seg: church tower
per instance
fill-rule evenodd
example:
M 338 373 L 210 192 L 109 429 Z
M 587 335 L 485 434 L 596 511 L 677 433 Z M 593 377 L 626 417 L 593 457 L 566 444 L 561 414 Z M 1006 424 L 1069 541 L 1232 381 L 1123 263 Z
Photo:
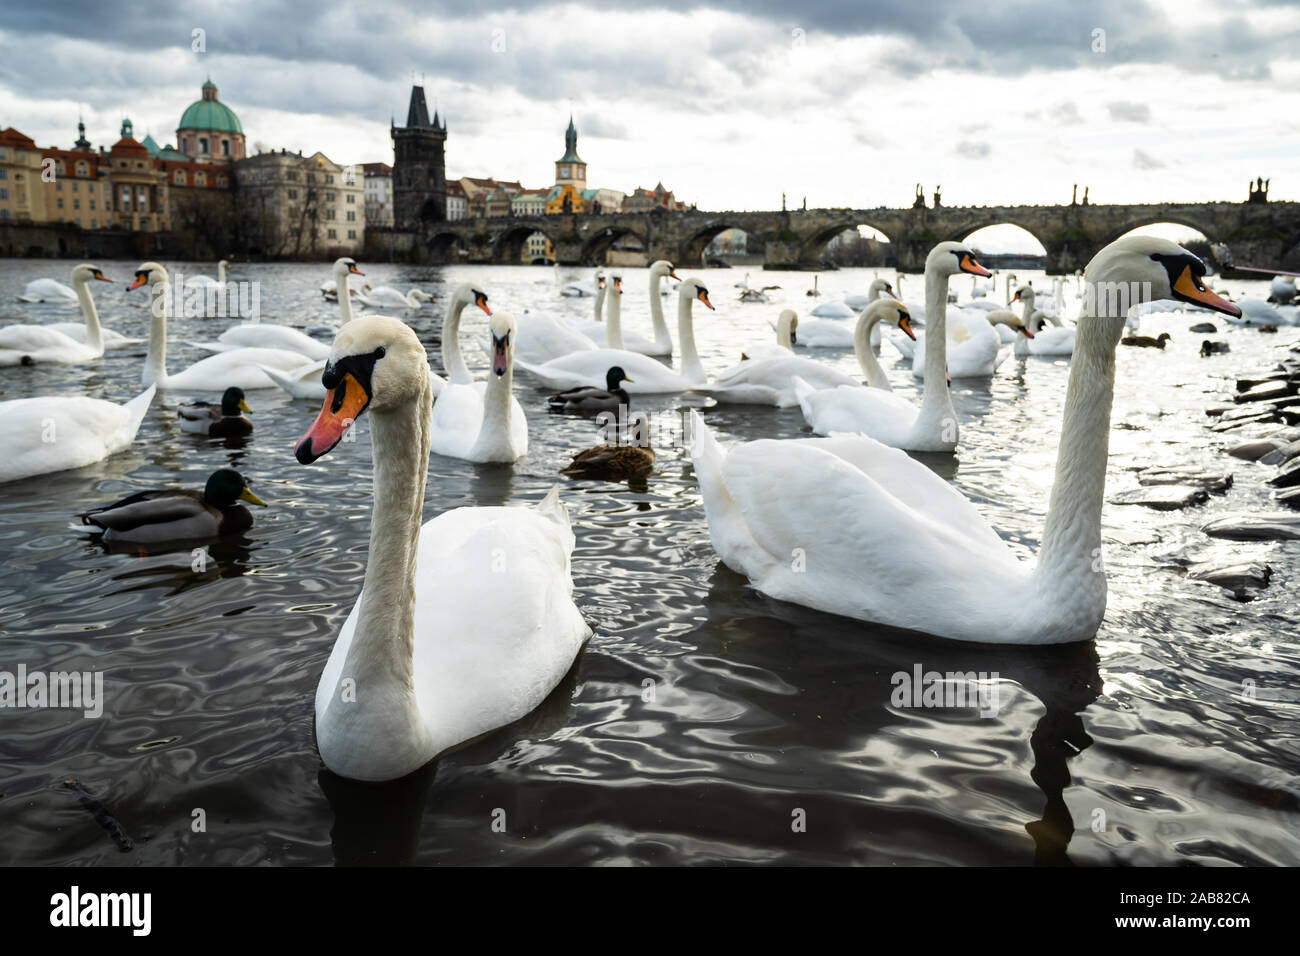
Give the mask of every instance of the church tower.
M 556 161 L 556 186 L 571 185 L 579 194 L 587 188 L 587 164 L 578 156 L 576 148 L 577 140 L 577 131 L 571 114 L 570 120 L 565 136 L 566 151 L 562 158 Z
M 445 122 L 440 123 L 437 112 L 430 121 L 423 87 L 413 85 L 405 128 L 393 125 L 390 131 L 394 144 L 393 185 L 394 225 L 398 228 L 416 228 L 427 222 L 446 221 L 445 141 L 447 136 Z

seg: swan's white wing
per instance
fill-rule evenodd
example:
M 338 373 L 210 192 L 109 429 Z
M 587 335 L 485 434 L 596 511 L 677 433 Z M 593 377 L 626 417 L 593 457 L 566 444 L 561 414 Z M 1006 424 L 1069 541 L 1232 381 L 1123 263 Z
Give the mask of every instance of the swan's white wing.
M 54 396 L 23 399 L 0 403 L 0 446 L 6 450 L 0 458 L 0 481 L 9 481 L 88 465 L 125 448 L 132 442 L 156 390 L 151 387 L 124 405 L 82 396 Z
M 243 324 L 227 329 L 218 338 L 218 342 L 235 347 L 270 348 L 282 349 L 301 353 L 305 359 L 318 360 L 328 358 L 330 346 L 313 338 L 298 330 L 285 326 L 254 324 Z
M 300 353 L 281 349 L 240 347 L 210 356 L 165 379 L 165 386 L 170 389 L 188 389 L 222 391 L 231 386 L 247 389 L 276 388 L 277 384 L 262 370 L 267 366 L 290 372 L 303 366 L 306 358 Z

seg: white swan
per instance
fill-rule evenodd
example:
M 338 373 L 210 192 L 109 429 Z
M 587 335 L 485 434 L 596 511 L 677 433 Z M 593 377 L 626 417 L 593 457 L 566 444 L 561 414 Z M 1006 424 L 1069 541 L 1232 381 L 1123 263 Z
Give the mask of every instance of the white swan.
M 76 297 L 80 304 L 85 324 L 30 325 L 19 324 L 0 327 L 0 366 L 9 366 L 35 364 L 75 364 L 93 360 L 102 356 L 105 348 L 105 337 L 89 287 L 89 280 L 109 281 L 98 267 L 90 264 L 81 264 L 72 269 L 72 279 Z
M 656 343 L 641 336 L 623 331 L 621 319 L 622 315 L 621 311 L 623 292 L 621 275 L 614 273 L 606 291 L 605 348 L 631 351 L 645 355 L 656 354 L 657 347 Z
M 436 454 L 478 462 L 513 462 L 527 453 L 528 433 L 525 413 L 512 392 L 514 355 L 513 339 L 517 324 L 510 313 L 493 314 L 490 322 L 492 363 L 487 382 L 464 381 L 469 373 L 461 360 L 458 367 L 448 363 L 449 381 L 440 391 L 434 406 L 430 444 Z M 455 334 L 450 335 L 444 322 L 443 340 L 444 358 L 447 354 L 449 340 L 455 342 Z
M 48 396 L 0 402 L 0 446 L 5 450 L 0 459 L 0 483 L 89 465 L 128 447 L 134 439 L 155 392 L 151 386 L 124 405 L 83 396 Z
M 214 279 L 210 276 L 201 274 L 197 275 L 184 275 L 183 281 L 185 286 L 198 286 L 203 287 L 214 286 L 224 288 L 227 284 L 227 273 L 228 261 L 223 259 L 217 263 L 218 278 Z
M 952 452 L 956 447 L 960 433 L 946 377 L 946 305 L 949 276 L 964 272 L 980 275 L 989 275 L 964 245 L 957 242 L 944 242 L 935 246 L 927 257 L 925 271 L 926 305 L 932 320 L 925 339 L 923 354 L 927 372 L 920 408 L 882 389 L 861 389 L 853 393 L 853 400 L 859 407 L 853 413 L 854 430 L 871 436 L 888 445 L 913 451 Z
M 1074 328 L 1049 326 L 1038 331 L 1031 337 L 1018 335 L 1014 350 L 1017 357 L 1032 356 L 1072 356 L 1075 346 L 1076 332 Z M 1034 305 L 1035 293 L 1031 286 L 1021 286 L 1011 301 L 1021 301 L 1023 305 L 1023 325 L 1031 328 L 1036 314 Z
M 273 367 L 285 372 L 302 366 L 304 357 L 300 353 L 271 348 L 237 348 L 210 356 L 173 375 L 166 372 L 167 324 L 171 298 L 167 270 L 157 262 L 145 262 L 138 267 L 128 291 L 148 284 L 152 293 L 150 335 L 147 355 L 142 375 L 143 385 L 156 385 L 163 390 L 176 389 L 221 391 L 233 386 L 246 390 L 276 387 L 276 383 L 263 371 L 263 367 Z
M 857 313 L 844 301 L 832 301 L 819 304 L 810 311 L 810 315 L 818 318 L 842 320 L 854 317 Z
M 741 355 L 741 361 L 791 357 L 793 349 L 798 340 L 799 318 L 793 309 L 785 309 L 780 312 L 775 328 L 776 344 L 766 343 L 748 347 Z
M 321 381 L 326 359 L 322 357 L 305 361 L 293 369 L 283 370 L 265 365 L 258 365 L 268 378 L 283 390 L 296 398 L 321 399 L 327 394 Z M 339 305 L 341 327 L 354 319 L 354 313 L 351 302 L 353 294 L 349 286 L 349 275 L 364 275 L 352 257 L 339 257 L 333 267 L 334 278 L 329 284 L 336 289 L 342 288 L 348 293 L 341 297 L 334 295 Z M 443 381 L 435 376 L 436 384 L 440 385 Z
M 1117 342 L 1124 327 L 1123 314 L 1099 318 L 1090 303 L 1078 325 L 1078 351 L 1070 371 L 1055 479 L 1036 567 L 1020 560 L 962 495 L 928 467 L 869 438 L 857 436 L 753 442 L 723 450 L 694 411 L 692 452 L 714 547 L 727 565 L 744 575 L 763 594 L 827 612 L 952 639 L 986 643 L 1051 644 L 1092 639 L 1106 608 L 1106 578 L 1101 566 L 1101 525 Z M 1129 236 L 1107 246 L 1088 264 L 1088 282 L 1118 282 L 1157 297 L 1175 298 L 1235 315 L 1237 308 L 1204 288 L 1204 264 L 1176 244 L 1155 238 Z M 942 380 L 937 368 L 927 378 L 927 387 Z
M 564 677 L 591 632 L 574 604 L 570 560 L 575 540 L 556 488 L 535 508 L 491 507 L 454 509 L 421 525 L 428 462 L 432 396 L 425 350 L 409 327 L 390 317 L 365 316 L 339 329 L 325 375 L 332 396 L 295 450 L 300 463 L 312 463 L 333 448 L 356 417 L 370 415 L 374 469 L 374 504 L 365 578 L 358 600 L 343 625 L 320 679 L 315 699 L 316 739 L 323 762 L 335 774 L 366 781 L 395 779 L 411 773 L 448 748 L 515 721 L 539 705 Z
M 1021 317 L 1008 310 L 959 310 L 947 319 L 946 366 L 950 378 L 986 377 L 991 375 L 1010 353 L 1002 350 L 1002 341 L 994 326 L 1005 324 L 1026 337 L 1034 335 L 1024 325 Z M 927 332 L 923 332 L 913 341 L 894 336 L 890 339 L 901 353 L 912 358 L 912 376 L 923 380 L 928 370 L 923 357 Z
M 649 285 L 650 307 L 653 341 L 652 348 L 645 353 L 657 357 L 671 356 L 673 351 L 673 342 L 664 318 L 661 299 L 665 291 L 660 288 L 663 277 L 670 277 L 681 282 L 672 263 L 666 260 L 656 260 L 649 268 Z
M 102 341 L 104 350 L 120 349 L 140 344 L 145 340 L 124 336 L 100 325 L 96 306 L 87 286 L 90 279 L 112 282 L 94 265 L 83 264 L 72 269 L 72 280 L 83 317 L 83 322 L 67 322 L 45 323 L 43 327 L 60 333 L 80 343 L 93 346 L 93 341 L 97 338 Z M 85 276 L 79 281 L 79 275 Z
M 802 322 L 799 334 L 799 344 L 811 348 L 849 348 L 855 346 L 855 326 L 837 319 L 818 319 Z M 882 293 L 895 298 L 892 286 L 882 278 L 876 278 L 871 284 L 866 294 L 845 297 L 844 302 L 860 312 L 881 297 Z M 879 346 L 881 335 L 880 326 L 872 328 L 870 342 L 873 348 Z
M 390 286 L 381 286 L 359 293 L 355 296 L 361 304 L 373 308 L 391 308 L 412 310 L 421 308 L 423 304 L 435 301 L 433 296 L 421 290 L 412 288 L 405 296 L 398 290 Z
M 36 303 L 73 304 L 78 301 L 78 297 L 72 288 L 52 278 L 40 278 L 27 283 L 23 293 L 17 296 L 17 300 L 28 303 Z
M 604 348 L 573 353 L 541 365 L 518 361 L 520 367 L 536 377 L 546 386 L 559 391 L 586 385 L 597 386 L 604 382 L 607 371 L 612 367 L 622 367 L 629 377 L 627 391 L 631 394 L 675 393 L 705 383 L 708 378 L 697 351 L 694 338 L 692 306 L 697 299 L 712 311 L 707 289 L 698 278 L 688 278 L 681 283 L 678 290 L 678 336 L 681 353 L 681 372 L 675 372 L 650 357 L 629 351 Z
M 707 394 L 722 404 L 758 404 L 789 407 L 799 404 L 797 384 L 806 389 L 861 389 L 855 379 L 813 359 L 788 355 L 762 360 L 744 361 L 715 377 L 713 383 L 696 387 L 692 390 Z M 906 306 L 896 300 L 881 298 L 862 312 L 855 327 L 855 353 L 863 374 L 874 388 L 890 390 L 888 380 L 870 348 L 869 339 L 872 328 L 883 319 L 893 322 L 908 335 L 913 335 Z

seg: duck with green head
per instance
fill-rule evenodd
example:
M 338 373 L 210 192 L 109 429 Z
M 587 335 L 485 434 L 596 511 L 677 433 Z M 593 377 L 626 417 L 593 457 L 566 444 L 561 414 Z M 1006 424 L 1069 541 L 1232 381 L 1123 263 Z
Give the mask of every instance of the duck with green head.
M 181 429 L 186 432 L 214 437 L 231 437 L 251 434 L 254 424 L 242 413 L 252 413 L 246 401 L 244 391 L 237 387 L 230 387 L 224 392 L 219 406 L 200 400 L 180 404 L 177 409 Z
M 219 469 L 209 477 L 202 492 L 174 489 L 143 491 L 79 515 L 83 523 L 103 532 L 103 541 L 148 544 L 172 541 L 200 539 L 242 533 L 253 525 L 252 515 L 239 501 L 245 501 L 262 507 L 267 504 L 249 489 L 247 481 L 234 469 Z

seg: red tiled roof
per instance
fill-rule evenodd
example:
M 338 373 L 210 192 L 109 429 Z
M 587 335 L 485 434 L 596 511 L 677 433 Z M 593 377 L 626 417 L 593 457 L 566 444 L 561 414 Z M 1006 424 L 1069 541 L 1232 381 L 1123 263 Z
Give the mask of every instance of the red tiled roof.
M 149 158 L 148 150 L 138 141 L 130 137 L 123 137 L 113 144 L 110 150 L 110 154 L 142 156 L 141 157 Z
M 35 145 L 34 141 L 11 126 L 0 132 L 0 145 L 10 146 L 14 148 L 29 149 L 34 149 Z

